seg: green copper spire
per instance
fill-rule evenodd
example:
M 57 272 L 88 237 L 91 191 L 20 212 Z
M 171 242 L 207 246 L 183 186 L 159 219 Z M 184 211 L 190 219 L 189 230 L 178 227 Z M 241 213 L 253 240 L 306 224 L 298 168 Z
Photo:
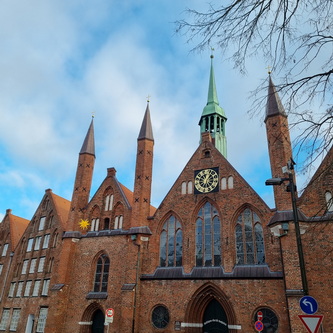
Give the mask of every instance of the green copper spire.
M 211 64 L 209 84 L 208 95 L 207 103 L 203 110 L 199 123 L 200 127 L 200 135 L 205 132 L 210 132 L 215 146 L 221 153 L 225 157 L 227 157 L 227 149 L 225 131 L 225 123 L 227 120 L 225 113 L 222 107 L 220 107 L 217 95 L 215 80 L 213 62 L 214 55 L 211 55 Z

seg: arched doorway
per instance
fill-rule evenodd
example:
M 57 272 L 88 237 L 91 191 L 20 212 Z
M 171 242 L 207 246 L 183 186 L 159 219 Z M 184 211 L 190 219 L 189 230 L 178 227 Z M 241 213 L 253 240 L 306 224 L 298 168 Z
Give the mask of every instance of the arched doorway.
M 86 308 L 81 318 L 80 324 L 80 328 L 79 333 L 104 333 L 104 311 L 100 304 L 96 302 L 93 302 Z
M 228 327 L 228 323 L 227 316 L 223 308 L 219 302 L 215 299 L 212 299 L 208 304 L 204 312 L 203 319 L 203 332 L 206 333 L 227 333 L 229 332 Z
M 104 316 L 103 312 L 99 309 L 95 311 L 92 317 L 92 333 L 103 333 L 104 331 Z
M 231 333 L 236 333 L 240 332 L 235 327 L 237 324 L 236 315 L 227 295 L 215 284 L 211 282 L 208 282 L 198 288 L 196 292 L 191 297 L 188 304 L 185 315 L 185 322 L 186 324 L 185 333 Z

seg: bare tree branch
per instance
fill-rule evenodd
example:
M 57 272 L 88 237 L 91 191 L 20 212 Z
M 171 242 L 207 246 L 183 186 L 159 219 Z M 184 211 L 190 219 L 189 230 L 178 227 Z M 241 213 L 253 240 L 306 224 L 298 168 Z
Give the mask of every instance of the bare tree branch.
M 246 70 L 247 61 L 250 57 L 259 56 L 266 60 L 268 64 L 273 64 L 274 75 L 279 81 L 277 88 L 285 103 L 286 111 L 292 115 L 293 121 L 293 126 L 300 128 L 300 135 L 294 140 L 297 153 L 306 152 L 307 159 L 305 164 L 307 168 L 332 146 L 332 125 L 333 83 L 332 79 L 333 69 L 333 0 L 228 0 L 222 3 L 216 1 L 216 6 L 213 1 L 206 12 L 200 12 L 193 9 L 187 9 L 188 19 L 176 22 L 178 32 L 186 35 L 189 42 L 198 41 L 192 50 L 201 50 L 211 45 L 217 44 L 223 52 L 243 74 Z M 255 101 L 263 103 L 267 89 L 261 86 L 254 93 Z M 251 114 L 255 116 L 261 109 L 256 102 Z M 307 108 L 312 105 L 316 105 L 315 111 Z

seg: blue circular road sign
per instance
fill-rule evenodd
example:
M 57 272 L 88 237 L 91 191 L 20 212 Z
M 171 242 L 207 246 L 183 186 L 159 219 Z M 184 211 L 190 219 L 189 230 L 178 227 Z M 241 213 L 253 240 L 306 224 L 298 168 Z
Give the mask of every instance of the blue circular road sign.
M 305 296 L 301 298 L 300 302 L 300 306 L 303 312 L 310 315 L 316 313 L 318 309 L 318 304 L 314 297 L 309 296 Z

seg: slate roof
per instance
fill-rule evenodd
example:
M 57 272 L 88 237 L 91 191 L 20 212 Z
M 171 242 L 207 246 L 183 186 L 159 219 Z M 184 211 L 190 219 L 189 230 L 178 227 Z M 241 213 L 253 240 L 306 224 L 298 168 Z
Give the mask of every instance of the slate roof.
M 93 118 L 90 125 L 90 126 L 88 130 L 84 141 L 81 149 L 80 154 L 84 154 L 85 153 L 90 154 L 95 156 L 95 148 L 94 137 L 94 133 Z
M 268 117 L 273 116 L 280 114 L 284 116 L 287 116 L 282 103 L 276 90 L 276 88 L 272 80 L 271 75 L 269 75 L 269 79 L 268 94 L 266 108 L 266 113 L 265 122 Z
M 146 109 L 144 117 L 139 134 L 138 139 L 139 140 L 144 139 L 148 139 L 154 141 L 153 133 L 152 128 L 151 120 L 150 115 L 149 104 L 148 102 Z
M 260 279 L 283 279 L 283 272 L 271 272 L 267 265 L 239 265 L 234 268 L 232 272 L 224 272 L 223 267 L 194 267 L 190 273 L 184 273 L 183 268 L 181 267 L 158 267 L 153 274 L 143 274 L 141 277 L 142 280 L 157 280 L 192 279 Z
M 294 219 L 292 210 L 287 210 L 289 211 L 276 211 L 272 218 L 271 219 L 268 224 L 268 226 L 271 226 L 277 223 L 288 222 L 293 221 Z M 297 209 L 298 215 L 298 220 L 301 222 L 317 222 L 332 221 L 333 217 L 333 212 L 329 212 L 326 214 L 322 216 L 309 217 L 304 214 L 300 209 Z
M 81 238 L 102 237 L 108 236 L 125 235 L 132 235 L 136 234 L 147 235 L 151 235 L 152 233 L 149 227 L 145 226 L 141 226 L 143 227 L 133 227 L 129 229 L 117 229 L 107 230 L 93 231 L 89 231 L 85 234 L 81 234 L 81 232 L 79 231 L 68 231 L 64 233 L 63 238 L 76 238 L 81 239 Z

